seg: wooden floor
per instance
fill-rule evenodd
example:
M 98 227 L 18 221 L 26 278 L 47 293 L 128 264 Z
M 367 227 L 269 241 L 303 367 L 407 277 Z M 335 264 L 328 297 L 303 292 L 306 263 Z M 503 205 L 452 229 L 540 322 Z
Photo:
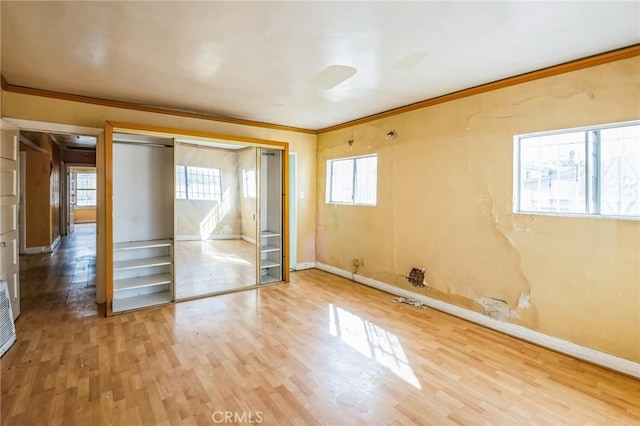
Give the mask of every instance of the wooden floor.
M 176 299 L 181 299 L 256 285 L 256 245 L 250 243 L 240 239 L 231 240 L 181 241 L 175 241 Z
M 392 296 L 316 270 L 293 273 L 291 283 L 182 303 L 103 319 L 96 316 L 91 258 L 87 258 L 91 242 L 79 232 L 64 241 L 55 254 L 21 258 L 23 300 L 21 316 L 17 322 L 18 341 L 1 360 L 1 425 L 188 425 L 203 424 L 340 425 L 480 424 L 501 425 L 540 424 L 637 424 L 640 420 L 640 382 L 514 339 L 430 309 L 420 309 L 391 302 Z

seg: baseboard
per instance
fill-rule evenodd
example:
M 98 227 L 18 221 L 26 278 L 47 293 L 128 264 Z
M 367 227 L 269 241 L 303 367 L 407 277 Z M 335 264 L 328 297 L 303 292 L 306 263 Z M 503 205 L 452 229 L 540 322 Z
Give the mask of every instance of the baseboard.
M 241 239 L 241 235 L 231 234 L 226 234 L 222 235 L 213 235 L 208 237 L 207 240 L 224 240 Z M 203 241 L 201 235 L 177 235 L 175 238 L 176 241 Z
M 61 238 L 59 234 L 51 245 L 50 248 L 50 252 L 56 251 L 54 250 L 59 246 L 61 242 Z
M 357 282 L 388 293 L 417 300 L 432 308 L 475 323 L 500 332 L 594 364 L 632 376 L 640 379 L 640 363 L 635 362 L 586 347 L 532 330 L 522 326 L 497 320 L 477 312 L 473 311 L 439 300 L 403 289 L 366 277 L 348 272 L 331 266 L 316 262 L 316 268 Z
M 59 235 L 50 246 L 28 247 L 25 248 L 24 252 L 19 254 L 26 254 L 28 255 L 33 254 L 52 253 L 59 245 L 61 241 L 61 237 Z
M 295 266 L 295 270 L 298 271 L 308 269 L 312 269 L 316 267 L 316 262 L 305 262 L 303 263 L 297 263 Z
M 256 240 L 244 235 L 242 235 L 241 239 L 255 245 L 257 244 L 257 242 Z

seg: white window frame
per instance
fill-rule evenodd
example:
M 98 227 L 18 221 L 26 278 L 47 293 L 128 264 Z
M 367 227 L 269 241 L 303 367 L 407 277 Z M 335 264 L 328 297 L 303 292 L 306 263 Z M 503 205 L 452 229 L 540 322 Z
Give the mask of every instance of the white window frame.
M 182 200 L 201 201 L 216 201 L 221 202 L 223 189 L 222 182 L 222 173 L 221 169 L 182 165 L 176 164 L 176 178 L 175 189 L 176 199 Z M 206 169 L 214 171 L 213 179 L 217 179 L 220 192 L 215 192 L 215 182 L 214 185 L 214 190 L 204 194 L 206 195 L 211 194 L 211 198 L 193 198 L 192 191 L 189 189 L 192 184 L 190 182 L 192 176 L 189 170 L 194 168 L 199 169 Z M 184 168 L 184 179 L 185 185 L 184 192 L 184 196 L 179 196 L 177 177 L 177 172 L 179 167 Z
M 242 193 L 244 198 L 257 198 L 257 175 L 256 169 L 242 169 Z M 254 190 L 253 193 L 250 193 L 249 188 L 250 190 L 249 181 L 253 179 L 253 184 L 252 189 Z M 248 175 L 252 174 L 253 178 Z
M 600 214 L 600 210 L 602 203 L 600 191 L 601 172 L 600 167 L 600 141 L 594 142 L 591 138 L 585 137 L 586 181 L 586 213 L 577 213 L 548 211 L 526 210 L 520 208 L 520 181 L 521 159 L 521 141 L 525 138 L 556 135 L 568 133 L 589 132 L 595 132 L 607 129 L 640 125 L 640 120 L 622 122 L 599 125 L 524 134 L 514 136 L 513 141 L 513 213 L 520 214 L 571 217 L 582 217 L 632 220 L 640 220 L 640 216 Z
M 76 194 L 76 198 L 75 209 L 93 209 L 97 207 L 97 173 L 94 171 L 76 171 L 75 174 L 76 183 L 75 188 Z M 79 175 L 93 175 L 96 186 L 92 188 L 79 188 Z M 93 198 L 95 202 L 92 204 L 79 204 L 80 192 L 89 192 L 91 191 L 94 193 Z
M 377 163 L 378 153 L 370 154 L 358 156 L 346 157 L 338 158 L 327 160 L 326 177 L 326 203 L 330 204 L 364 206 L 377 206 Z M 375 187 L 376 194 L 374 203 L 360 203 L 356 202 L 356 191 L 357 161 L 359 159 L 363 159 L 366 158 L 376 158 L 376 189 Z M 353 184 L 352 202 L 344 201 L 332 201 L 333 164 L 342 161 L 347 161 L 351 159 L 354 163 L 352 175 Z

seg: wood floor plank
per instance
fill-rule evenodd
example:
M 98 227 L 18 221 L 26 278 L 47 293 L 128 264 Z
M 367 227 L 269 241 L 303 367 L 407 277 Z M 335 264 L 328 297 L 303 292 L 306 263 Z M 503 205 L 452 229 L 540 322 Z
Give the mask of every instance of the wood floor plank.
M 636 425 L 640 422 L 640 382 L 633 379 L 506 336 L 431 309 L 420 309 L 391 302 L 392 296 L 314 269 L 291 274 L 291 283 L 134 312 L 108 318 L 99 317 L 95 305 L 95 267 L 90 226 L 81 227 L 52 254 L 21 257 L 22 314 L 16 324 L 18 340 L 1 360 L 0 425 L 208 425 L 229 415 L 228 424 L 304 425 L 517 424 L 603 424 Z

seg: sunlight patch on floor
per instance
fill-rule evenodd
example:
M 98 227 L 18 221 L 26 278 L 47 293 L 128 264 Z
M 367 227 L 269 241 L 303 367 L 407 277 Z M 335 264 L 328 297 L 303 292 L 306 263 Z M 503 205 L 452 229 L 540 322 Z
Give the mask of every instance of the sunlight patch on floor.
M 420 383 L 409 364 L 408 359 L 397 336 L 374 324 L 348 311 L 329 303 L 329 331 L 331 335 L 338 337 L 345 343 L 366 357 L 372 359 L 389 370 L 397 376 L 417 389 L 421 389 Z

